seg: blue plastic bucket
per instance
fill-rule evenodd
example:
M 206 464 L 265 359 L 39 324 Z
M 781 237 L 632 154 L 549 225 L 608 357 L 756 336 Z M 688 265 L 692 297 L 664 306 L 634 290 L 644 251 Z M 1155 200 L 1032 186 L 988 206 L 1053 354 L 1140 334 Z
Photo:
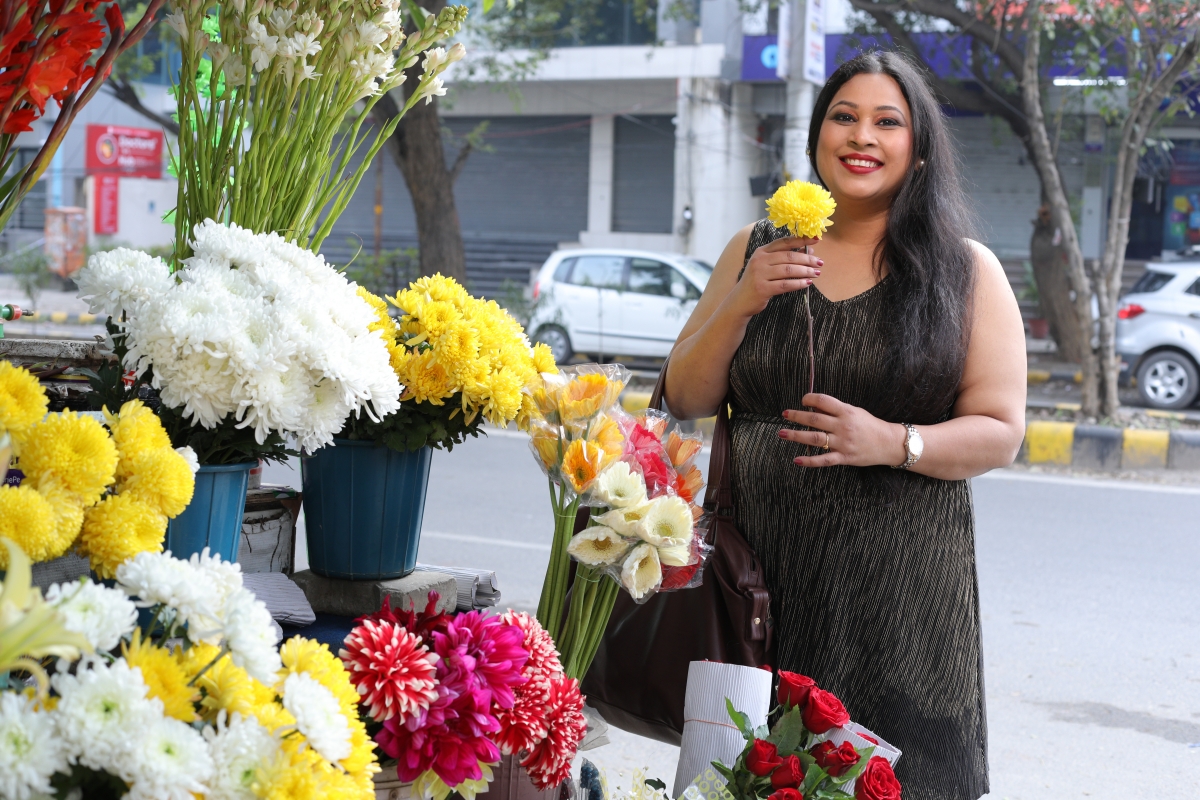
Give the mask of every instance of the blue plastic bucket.
M 395 579 L 410 574 L 415 567 L 429 476 L 432 451 L 429 447 L 402 453 L 374 443 L 339 439 L 302 460 L 303 498 L 310 570 L 319 575 L 332 578 L 359 580 Z
M 250 471 L 258 462 L 249 462 L 238 464 L 201 466 L 195 477 L 195 491 L 192 500 L 182 514 L 169 522 L 164 547 L 176 557 L 186 559 L 206 547 L 226 561 L 233 562 L 237 560 Z

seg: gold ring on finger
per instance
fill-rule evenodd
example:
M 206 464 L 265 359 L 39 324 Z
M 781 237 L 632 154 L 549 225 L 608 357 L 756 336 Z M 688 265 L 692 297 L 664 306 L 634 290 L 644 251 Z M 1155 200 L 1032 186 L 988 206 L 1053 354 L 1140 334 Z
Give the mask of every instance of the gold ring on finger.
M 822 446 L 822 450 L 830 450 L 830 437 L 828 432 L 825 432 L 825 440 Z

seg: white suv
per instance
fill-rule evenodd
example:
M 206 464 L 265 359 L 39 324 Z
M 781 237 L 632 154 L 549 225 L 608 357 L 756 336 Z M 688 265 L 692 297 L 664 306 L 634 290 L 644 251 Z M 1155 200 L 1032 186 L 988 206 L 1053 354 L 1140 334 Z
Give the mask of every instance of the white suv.
M 1149 406 L 1165 409 L 1181 409 L 1190 406 L 1200 392 L 1200 305 L 1200 262 L 1180 262 L 1148 263 L 1146 271 L 1123 299 L 1117 313 L 1116 348 L 1122 363 L 1122 384 L 1135 375 L 1140 396 Z
M 536 306 L 530 327 L 534 340 L 549 344 L 557 361 L 565 364 L 575 352 L 600 361 L 611 356 L 658 358 L 666 357 L 700 297 L 713 269 L 705 263 L 682 255 L 619 249 L 565 249 L 552 253 L 534 279 L 533 294 Z

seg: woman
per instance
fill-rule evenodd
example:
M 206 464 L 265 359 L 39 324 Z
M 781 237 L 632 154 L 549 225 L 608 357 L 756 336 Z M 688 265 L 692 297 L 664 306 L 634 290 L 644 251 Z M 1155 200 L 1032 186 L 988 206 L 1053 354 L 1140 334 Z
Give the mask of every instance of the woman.
M 844 700 L 853 717 L 903 750 L 897 773 L 912 800 L 974 800 L 988 791 L 985 719 L 970 485 L 964 480 L 1012 462 L 1023 438 L 1026 373 L 1023 326 L 1015 299 L 996 256 L 966 236 L 968 215 L 942 111 L 922 77 L 904 58 L 892 53 L 866 53 L 836 70 L 816 100 L 809 137 L 811 167 L 838 203 L 831 228 L 821 240 L 794 239 L 764 220 L 740 231 L 730 242 L 670 358 L 665 395 L 671 412 L 682 419 L 712 415 L 726 398 L 730 401 L 735 519 L 764 565 L 773 603 L 778 668 L 806 674 Z M 815 393 L 808 395 L 809 350 L 804 293 L 808 292 L 814 321 Z

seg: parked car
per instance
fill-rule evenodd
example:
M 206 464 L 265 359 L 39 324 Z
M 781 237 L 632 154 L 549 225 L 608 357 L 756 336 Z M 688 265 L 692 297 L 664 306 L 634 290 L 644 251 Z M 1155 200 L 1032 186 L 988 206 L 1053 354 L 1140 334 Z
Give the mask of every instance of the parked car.
M 1146 271 L 1122 300 L 1117 312 L 1116 347 L 1122 363 L 1121 379 L 1125 386 L 1134 375 L 1141 398 L 1150 406 L 1163 409 L 1181 409 L 1193 405 L 1200 389 L 1200 261 L 1149 263 Z
M 576 352 L 597 359 L 615 356 L 665 358 L 700 297 L 713 269 L 710 265 L 682 255 L 623 249 L 565 249 L 552 253 L 534 279 L 533 294 L 536 305 L 530 327 L 534 339 L 549 345 L 559 363 L 567 362 Z

